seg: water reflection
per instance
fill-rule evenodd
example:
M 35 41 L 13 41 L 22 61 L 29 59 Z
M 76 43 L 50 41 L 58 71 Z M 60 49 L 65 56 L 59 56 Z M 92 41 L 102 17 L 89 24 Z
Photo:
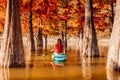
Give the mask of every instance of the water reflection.
M 118 72 L 110 70 L 106 70 L 107 74 L 107 80 L 120 80 L 120 74 Z
M 4 69 L 0 69 L 0 80 L 9 80 L 9 69 L 7 68 L 2 68 Z
M 9 74 L 10 76 L 8 80 L 27 80 L 26 77 L 26 73 L 25 68 L 10 68 L 9 72 L 10 70 Z
M 57 71 L 59 68 L 64 67 L 64 62 L 58 63 L 57 63 L 53 61 L 54 62 L 50 62 L 50 63 L 52 66 L 54 71 Z
M 49 47 L 48 50 L 44 50 L 35 52 L 26 52 L 25 55 L 25 59 L 26 67 L 24 68 L 17 68 L 1 69 L 0 72 L 0 80 L 119 80 L 120 78 L 120 74 L 116 72 L 106 71 L 106 52 L 104 53 L 101 54 L 105 56 L 104 57 L 96 58 L 89 58 L 81 57 L 79 51 L 78 52 L 74 49 L 72 48 L 66 53 L 67 55 L 67 60 L 65 62 L 58 64 L 60 63 L 55 63 L 51 58 L 52 53 L 49 53 Z
M 30 80 L 32 75 L 32 69 L 29 67 L 27 67 L 25 68 L 26 80 Z
M 81 57 L 81 62 L 82 60 L 81 64 L 82 62 L 82 73 L 83 79 L 88 80 L 90 80 L 92 78 L 91 69 L 91 59 L 89 58 Z

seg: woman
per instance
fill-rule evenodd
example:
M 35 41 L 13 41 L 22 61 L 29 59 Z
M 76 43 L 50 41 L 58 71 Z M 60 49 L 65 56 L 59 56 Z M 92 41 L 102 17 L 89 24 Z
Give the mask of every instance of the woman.
M 53 60 L 56 60 L 54 58 L 58 56 L 60 55 L 58 54 L 63 54 L 63 49 L 62 40 L 60 38 L 56 41 L 58 42 L 54 45 L 54 47 L 51 51 L 53 52 L 54 50 L 54 53 L 52 55 Z M 58 67 L 65 66 L 63 65 L 65 64 L 61 63 L 57 62 L 59 63 L 51 62 L 50 63 L 55 71 L 57 68 Z M 55 54 L 55 55 L 54 56 L 54 54 Z
M 54 48 L 50 51 L 54 51 L 54 54 L 62 54 L 63 53 L 63 49 L 62 40 L 60 38 L 56 41 L 58 42 L 54 45 Z
M 60 39 L 58 39 L 56 44 L 55 44 L 53 49 L 50 51 L 54 51 L 53 55 L 52 53 L 52 58 L 54 62 L 50 62 L 50 63 L 53 67 L 53 68 L 55 71 L 57 67 L 65 66 L 64 65 L 64 63 L 63 63 L 67 58 L 66 54 L 64 52 L 63 54 L 63 49 L 62 40 Z

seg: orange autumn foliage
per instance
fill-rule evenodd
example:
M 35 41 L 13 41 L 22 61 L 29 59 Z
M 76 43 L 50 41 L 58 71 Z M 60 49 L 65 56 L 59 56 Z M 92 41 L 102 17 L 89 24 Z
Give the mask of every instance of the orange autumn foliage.
M 84 21 L 85 5 L 85 1 L 83 0 L 69 0 L 68 3 L 61 3 L 62 0 L 33 0 L 32 7 L 32 11 L 33 15 L 32 20 L 33 18 L 33 24 L 34 32 L 37 32 L 37 28 L 41 27 L 40 26 L 40 20 L 42 20 L 42 25 L 44 35 L 45 34 L 52 34 L 52 31 L 53 33 L 55 29 L 59 29 L 63 27 L 62 22 L 63 20 L 67 20 L 68 24 L 68 34 L 76 34 L 79 27 L 84 27 Z M 93 4 L 94 18 L 95 27 L 109 27 L 109 20 L 108 22 L 110 15 L 109 13 L 110 9 L 110 4 L 111 2 L 115 3 L 117 1 L 115 0 L 108 0 L 110 1 L 102 0 L 93 0 Z M 28 27 L 28 16 L 30 9 L 30 0 L 20 0 L 20 5 L 21 23 L 22 31 L 25 32 L 27 31 Z M 2 31 L 4 26 L 5 21 L 6 5 L 6 0 L 0 0 L 0 30 L 2 27 Z M 48 27 L 45 27 L 49 25 L 49 29 Z M 64 6 L 65 5 L 67 6 Z

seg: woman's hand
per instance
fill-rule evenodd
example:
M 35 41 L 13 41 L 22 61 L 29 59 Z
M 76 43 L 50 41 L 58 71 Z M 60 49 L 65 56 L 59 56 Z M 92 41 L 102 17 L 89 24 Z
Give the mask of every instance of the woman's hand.
M 54 52 L 53 48 L 51 51 L 50 49 L 50 52 Z

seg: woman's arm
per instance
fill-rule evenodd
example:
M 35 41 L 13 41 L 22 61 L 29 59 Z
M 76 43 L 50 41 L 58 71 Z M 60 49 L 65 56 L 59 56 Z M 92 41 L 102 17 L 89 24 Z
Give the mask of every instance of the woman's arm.
M 51 51 L 52 52 L 54 52 L 55 48 L 55 45 Z

